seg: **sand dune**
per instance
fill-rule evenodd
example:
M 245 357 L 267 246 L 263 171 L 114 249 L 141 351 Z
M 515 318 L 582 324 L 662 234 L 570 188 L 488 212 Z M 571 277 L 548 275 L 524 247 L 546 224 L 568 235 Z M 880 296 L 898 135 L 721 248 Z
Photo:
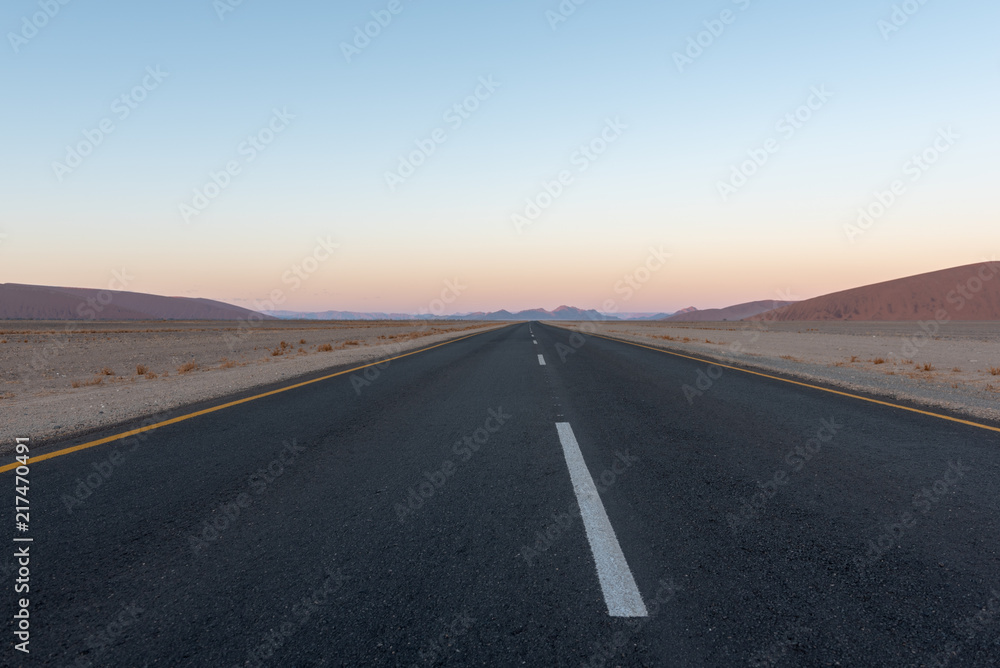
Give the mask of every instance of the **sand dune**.
M 1000 320 L 1000 262 L 985 262 L 979 264 L 967 265 L 874 284 L 829 294 L 788 305 L 747 319 L 752 320 L 800 321 L 854 320 L 861 321 L 903 321 L 926 320 L 985 321 Z
M 721 308 L 698 310 L 687 310 L 662 319 L 666 321 L 681 322 L 705 322 L 732 321 L 741 320 L 787 305 L 795 303 L 790 301 L 768 300 L 760 300 Z
M 0 285 L 0 320 L 19 319 L 46 320 L 156 320 L 160 319 L 179 320 L 230 320 L 247 319 L 250 315 L 256 320 L 271 318 L 240 307 L 212 300 L 198 298 L 170 297 L 125 291 L 54 287 L 8 283 Z

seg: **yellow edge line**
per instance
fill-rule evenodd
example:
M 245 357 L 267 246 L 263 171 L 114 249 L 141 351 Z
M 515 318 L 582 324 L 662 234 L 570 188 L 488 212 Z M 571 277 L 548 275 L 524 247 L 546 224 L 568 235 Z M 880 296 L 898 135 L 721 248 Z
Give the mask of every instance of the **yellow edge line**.
M 962 424 L 996 432 L 1000 432 L 1000 428 L 949 416 L 866 397 L 776 376 L 687 355 L 655 347 L 597 334 L 587 334 L 595 337 L 626 344 L 668 354 L 754 375 L 846 397 L 929 416 Z M 578 331 L 566 328 L 560 327 L 566 331 Z
M 210 413 L 315 383 L 380 364 L 402 358 L 486 333 L 486 332 L 504 328 L 500 327 L 478 332 L 389 358 L 273 390 L 173 418 L 157 423 L 138 428 L 100 439 L 29 458 L 28 465 L 111 442 Z M 15 469 L 20 464 L 16 462 L 0 467 L 0 474 Z

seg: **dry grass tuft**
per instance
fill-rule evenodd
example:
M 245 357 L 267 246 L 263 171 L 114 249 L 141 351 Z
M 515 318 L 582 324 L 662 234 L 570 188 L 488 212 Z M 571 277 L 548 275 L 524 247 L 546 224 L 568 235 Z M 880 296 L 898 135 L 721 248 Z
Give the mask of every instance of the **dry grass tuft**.
M 925 363 L 922 367 L 922 371 L 929 372 L 934 370 L 934 366 L 930 363 Z
M 142 364 L 138 364 L 136 368 L 136 375 L 143 376 L 149 372 L 148 367 Z
M 883 357 L 878 357 L 874 359 L 873 358 L 872 363 L 876 365 L 884 364 L 886 361 Z
M 113 376 L 115 375 L 114 371 L 109 368 L 109 367 L 106 366 L 101 369 L 100 374 L 106 376 Z
M 990 367 L 989 371 L 991 375 L 996 376 L 1000 375 L 1000 367 Z
M 957 367 L 952 368 L 952 372 L 958 373 L 962 371 L 961 368 Z
M 236 366 L 236 362 L 224 357 L 221 361 L 222 363 L 219 368 L 223 369 L 227 369 L 232 368 Z
M 189 362 L 180 366 L 177 370 L 179 374 L 185 374 L 191 371 L 198 369 L 199 367 L 198 363 L 194 362 Z
M 144 374 L 145 379 L 154 379 L 158 377 L 158 376 L 155 372 L 149 371 Z
M 302 345 L 306 344 L 308 342 L 304 339 L 300 339 L 299 344 Z
M 319 346 L 318 345 L 317 351 L 320 352 L 328 352 L 333 350 L 333 348 L 331 344 L 327 343 Z
M 103 382 L 103 377 L 97 376 L 89 380 L 81 381 L 73 381 L 70 385 L 74 388 L 101 385 Z
M 859 357 L 856 355 L 852 355 L 850 359 L 851 364 L 852 363 L 855 363 L 859 361 Z

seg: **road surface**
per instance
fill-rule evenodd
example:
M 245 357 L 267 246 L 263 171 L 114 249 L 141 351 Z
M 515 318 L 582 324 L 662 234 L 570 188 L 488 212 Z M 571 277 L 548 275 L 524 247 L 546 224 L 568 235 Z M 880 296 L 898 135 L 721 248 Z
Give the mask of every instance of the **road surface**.
M 31 462 L 31 655 L 4 648 L 5 666 L 338 666 L 375 665 L 591 666 L 992 665 L 1000 656 L 1000 485 L 1000 433 L 994 430 L 537 323 L 517 323 L 392 361 L 189 417 L 182 410 L 165 417 L 177 420 L 141 434 Z M 121 433 L 125 427 L 70 442 L 31 445 L 33 457 Z M 0 558 L 8 611 L 14 611 L 12 557 Z M 13 470 L 0 479 L 14 488 Z

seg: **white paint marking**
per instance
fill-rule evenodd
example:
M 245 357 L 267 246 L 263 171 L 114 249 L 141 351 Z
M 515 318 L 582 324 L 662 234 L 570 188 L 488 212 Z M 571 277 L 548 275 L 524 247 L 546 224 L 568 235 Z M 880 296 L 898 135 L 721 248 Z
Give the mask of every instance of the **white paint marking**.
M 546 364 L 543 355 L 539 354 L 538 357 L 538 361 L 541 366 L 547 365 Z
M 537 340 L 533 340 L 533 342 L 536 346 L 538 344 Z
M 610 617 L 647 617 L 648 613 L 605 510 L 571 427 L 568 422 L 560 422 L 556 425 L 596 567 Z

